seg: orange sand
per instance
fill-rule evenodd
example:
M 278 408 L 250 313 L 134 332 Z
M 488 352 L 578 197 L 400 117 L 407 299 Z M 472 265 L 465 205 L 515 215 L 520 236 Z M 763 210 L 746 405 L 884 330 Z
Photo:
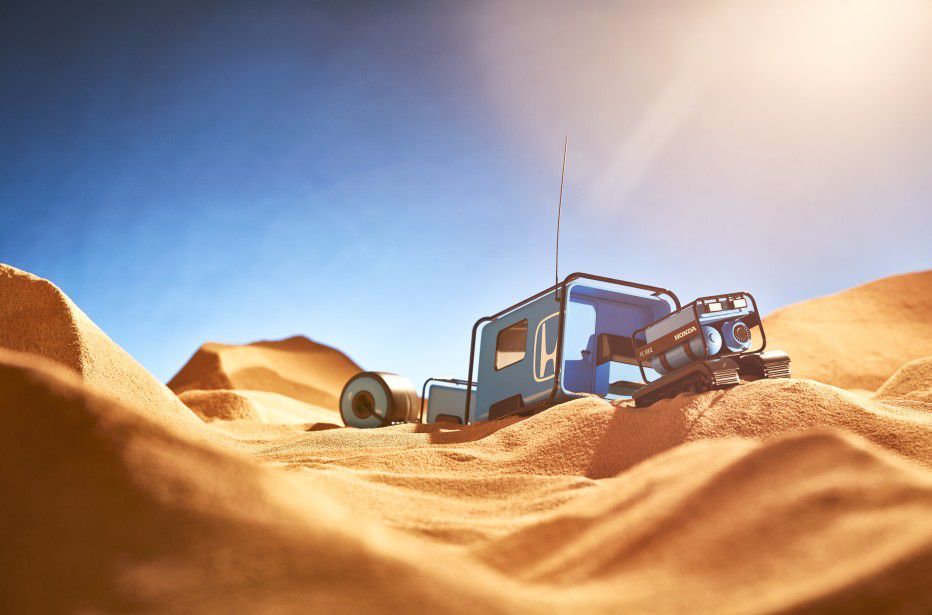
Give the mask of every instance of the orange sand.
M 264 391 L 278 393 L 316 406 L 338 410 L 340 393 L 347 380 L 362 370 L 351 360 L 338 350 L 314 342 L 304 337 L 298 336 L 278 341 L 263 341 L 241 346 L 212 343 L 204 344 L 167 385 L 176 393 L 195 390 L 236 389 Z
M 888 381 L 877 390 L 873 397 L 880 400 L 913 400 L 921 402 L 932 402 L 932 357 L 926 357 L 908 363 L 895 372 Z
M 166 386 L 158 382 L 135 360 L 101 331 L 61 290 L 48 281 L 0 263 L 0 348 L 33 354 L 61 364 L 77 372 L 86 384 L 103 389 L 119 400 L 146 408 L 149 415 L 161 422 L 190 426 L 197 423 L 196 417 Z
M 265 611 L 620 612 L 931 611 L 932 602 L 932 439 L 931 360 L 912 362 L 887 381 L 871 385 L 882 364 L 904 365 L 920 345 L 890 344 L 881 361 L 850 377 L 848 387 L 879 389 L 870 399 L 818 382 L 798 380 L 753 383 L 730 391 L 682 397 L 639 410 L 594 399 L 576 400 L 527 419 L 464 427 L 406 425 L 377 430 L 318 429 L 340 421 L 332 406 L 342 375 L 359 369 L 338 352 L 300 338 L 240 347 L 208 344 L 171 381 L 193 413 L 98 329 L 52 284 L 7 267 L 0 268 L 0 410 L 7 423 L 0 433 L 3 548 L 0 602 L 11 612 L 100 610 Z M 926 273 L 876 282 L 906 294 L 894 316 L 911 331 L 929 327 Z M 788 314 L 822 312 L 822 299 L 778 311 L 782 339 L 803 346 L 809 325 L 794 327 Z M 869 319 L 877 296 L 867 286 L 828 298 Z M 837 337 L 829 353 L 858 354 L 870 336 Z M 813 348 L 803 370 L 818 370 Z M 826 372 L 844 375 L 828 358 Z
M 783 308 L 765 318 L 764 325 L 769 347 L 785 350 L 791 356 L 794 377 L 812 379 L 850 389 L 875 390 L 903 364 L 914 359 L 932 356 L 932 270 L 890 277 L 832 295 L 803 302 Z
M 244 390 L 190 390 L 180 394 L 179 398 L 200 417 L 206 421 L 221 420 L 246 420 L 260 423 L 286 425 L 291 424 L 326 424 L 342 428 L 342 419 L 337 411 L 314 406 L 284 395 L 264 391 Z

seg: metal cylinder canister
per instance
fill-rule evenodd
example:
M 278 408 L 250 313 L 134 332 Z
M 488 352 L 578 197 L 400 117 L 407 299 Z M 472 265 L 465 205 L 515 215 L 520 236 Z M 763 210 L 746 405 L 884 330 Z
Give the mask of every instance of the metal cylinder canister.
M 419 409 L 419 399 L 412 383 L 404 377 L 385 372 L 362 372 L 352 377 L 344 387 L 340 400 L 340 412 L 345 424 L 350 427 L 367 428 L 381 427 L 402 422 L 413 422 L 417 420 Z
M 659 374 L 665 374 L 685 366 L 693 361 L 715 355 L 721 350 L 723 342 L 722 335 L 713 326 L 701 326 L 702 337 L 696 336 L 687 342 L 667 350 L 663 355 L 651 358 L 651 365 Z M 708 356 L 704 347 L 702 336 L 705 340 L 705 344 L 708 348 Z

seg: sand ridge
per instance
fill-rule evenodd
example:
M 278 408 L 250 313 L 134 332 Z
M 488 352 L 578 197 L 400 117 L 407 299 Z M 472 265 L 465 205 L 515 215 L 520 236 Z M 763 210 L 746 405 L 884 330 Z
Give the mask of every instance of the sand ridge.
M 196 442 L 183 431 L 161 425 L 139 410 L 82 385 L 72 372 L 4 351 L 0 355 L 0 405 L 8 427 L 0 433 L 1 489 L 11 495 L 0 517 L 4 534 L 2 603 L 17 612 L 70 612 L 80 609 L 221 611 L 256 603 L 261 610 L 336 609 L 402 609 L 413 602 L 437 609 L 453 589 L 452 564 L 433 572 L 416 555 L 424 542 L 357 519 L 319 493 L 310 493 L 289 475 L 266 469 L 237 454 Z M 491 597 L 463 588 L 471 605 L 497 612 Z M 359 578 L 365 578 L 371 592 L 353 591 Z M 405 579 L 405 593 L 393 592 L 398 576 Z M 430 555 L 443 563 L 443 552 Z
M 179 398 L 200 417 L 206 421 L 222 420 L 226 421 L 243 420 L 276 425 L 311 425 L 337 427 L 343 427 L 339 414 L 330 409 L 321 408 L 281 394 L 265 391 L 217 389 L 213 390 L 190 390 L 180 393 Z
M 0 348 L 33 354 L 66 366 L 80 375 L 83 381 L 129 403 L 140 405 L 160 421 L 196 428 L 200 421 L 166 386 L 155 379 L 149 372 L 105 334 L 100 328 L 53 283 L 8 265 L 0 264 Z
M 377 612 L 687 612 L 863 611 L 928 612 L 932 607 L 927 571 L 932 567 L 932 405 L 927 398 L 929 359 L 908 364 L 869 398 L 819 382 L 802 380 L 758 382 L 724 392 L 680 396 L 643 410 L 588 397 L 531 417 L 470 426 L 404 425 L 376 430 L 326 429 L 337 413 L 301 400 L 307 388 L 335 392 L 335 374 L 359 369 L 340 353 L 317 350 L 301 337 L 241 351 L 200 352 L 188 363 L 181 396 L 207 423 L 195 416 L 165 388 L 151 388 L 151 376 L 113 343 L 88 334 L 46 336 L 42 318 L 65 331 L 90 328 L 69 309 L 38 310 L 30 322 L 28 283 L 16 314 L 24 332 L 2 336 L 30 354 L 0 349 L 0 413 L 8 422 L 0 437 L 0 487 L 10 503 L 0 511 L 0 528 L 9 539 L 1 553 L 0 601 L 14 611 L 140 610 L 218 612 L 231 610 Z M 286 375 L 253 380 L 256 365 Z M 94 370 L 94 365 L 118 365 L 123 372 Z M 134 389 L 121 386 L 120 374 L 135 380 Z M 854 336 L 848 353 L 865 339 Z
M 932 467 L 932 412 L 898 400 L 868 400 L 837 388 L 810 381 L 772 380 L 754 382 L 734 389 L 661 401 L 643 410 L 627 404 L 613 404 L 598 398 L 577 399 L 520 421 L 502 421 L 462 428 L 436 425 L 402 425 L 376 430 L 344 430 L 297 434 L 257 454 L 288 463 L 292 456 L 296 464 L 337 464 L 361 470 L 390 467 L 415 475 L 443 469 L 451 472 L 468 469 L 471 475 L 493 476 L 502 474 L 569 475 L 602 478 L 613 476 L 661 452 L 692 441 L 725 437 L 763 438 L 805 429 L 834 428 L 854 432 L 921 464 Z M 423 455 L 424 445 L 445 453 L 443 457 Z
M 831 295 L 805 301 L 782 308 L 767 316 L 763 322 L 769 347 L 782 349 L 791 356 L 794 377 L 811 379 L 849 389 L 874 390 L 882 384 L 905 362 L 932 355 L 932 270 L 920 272 L 891 276 Z
M 204 344 L 169 382 L 168 386 L 177 394 L 193 390 L 240 389 L 273 392 L 297 399 L 312 405 L 339 411 L 339 396 L 346 381 L 361 370 L 355 363 L 340 351 L 301 336 L 295 336 L 277 341 L 262 341 L 244 345 L 233 345 L 214 343 Z
M 926 357 L 908 363 L 895 372 L 873 395 L 876 400 L 911 400 L 923 402 L 932 402 L 932 357 Z
M 5 468 L 14 463 L 32 472 L 3 472 L 0 489 L 20 495 L 3 512 L 3 526 L 29 530 L 11 533 L 2 557 L 6 559 L 5 603 L 21 610 L 129 609 L 218 610 L 259 603 L 264 610 L 441 610 L 445 612 L 520 612 L 645 610 L 680 613 L 682 609 L 754 611 L 806 608 L 910 609 L 931 604 L 924 572 L 932 561 L 932 483 L 929 473 L 856 437 L 828 431 L 792 434 L 772 440 L 719 439 L 697 442 L 654 457 L 625 474 L 551 497 L 544 490 L 532 495 L 538 510 L 512 511 L 523 523 L 463 549 L 387 528 L 378 517 L 348 510 L 315 478 L 262 467 L 237 454 L 202 445 L 121 402 L 84 386 L 70 373 L 21 355 L 0 354 L 1 407 L 10 427 L 0 435 Z M 466 490 L 460 500 L 483 497 Z

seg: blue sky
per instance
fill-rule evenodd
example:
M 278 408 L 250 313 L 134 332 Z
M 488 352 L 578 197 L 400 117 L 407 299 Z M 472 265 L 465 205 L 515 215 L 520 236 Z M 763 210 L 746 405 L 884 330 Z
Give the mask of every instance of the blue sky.
M 471 322 L 552 283 L 554 215 L 564 131 L 571 139 L 560 269 L 583 270 L 674 288 L 682 298 L 740 288 L 754 292 L 764 311 L 894 273 L 927 268 L 931 262 L 932 132 L 932 11 L 928 2 L 516 3 L 173 3 L 5 4 L 0 10 L 0 214 L 0 260 L 55 281 L 107 333 L 164 381 L 205 341 L 237 343 L 302 334 L 340 348 L 366 368 L 396 371 L 419 381 L 429 375 L 464 375 Z

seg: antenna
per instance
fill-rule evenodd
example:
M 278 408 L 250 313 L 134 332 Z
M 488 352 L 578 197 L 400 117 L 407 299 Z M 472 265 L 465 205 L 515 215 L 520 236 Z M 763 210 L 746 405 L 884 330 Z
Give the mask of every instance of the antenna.
M 555 264 L 555 295 L 557 300 L 559 300 L 559 250 L 560 228 L 562 204 L 566 165 L 566 161 L 568 140 L 568 135 L 565 135 L 562 166 L 557 218 L 556 235 Z

